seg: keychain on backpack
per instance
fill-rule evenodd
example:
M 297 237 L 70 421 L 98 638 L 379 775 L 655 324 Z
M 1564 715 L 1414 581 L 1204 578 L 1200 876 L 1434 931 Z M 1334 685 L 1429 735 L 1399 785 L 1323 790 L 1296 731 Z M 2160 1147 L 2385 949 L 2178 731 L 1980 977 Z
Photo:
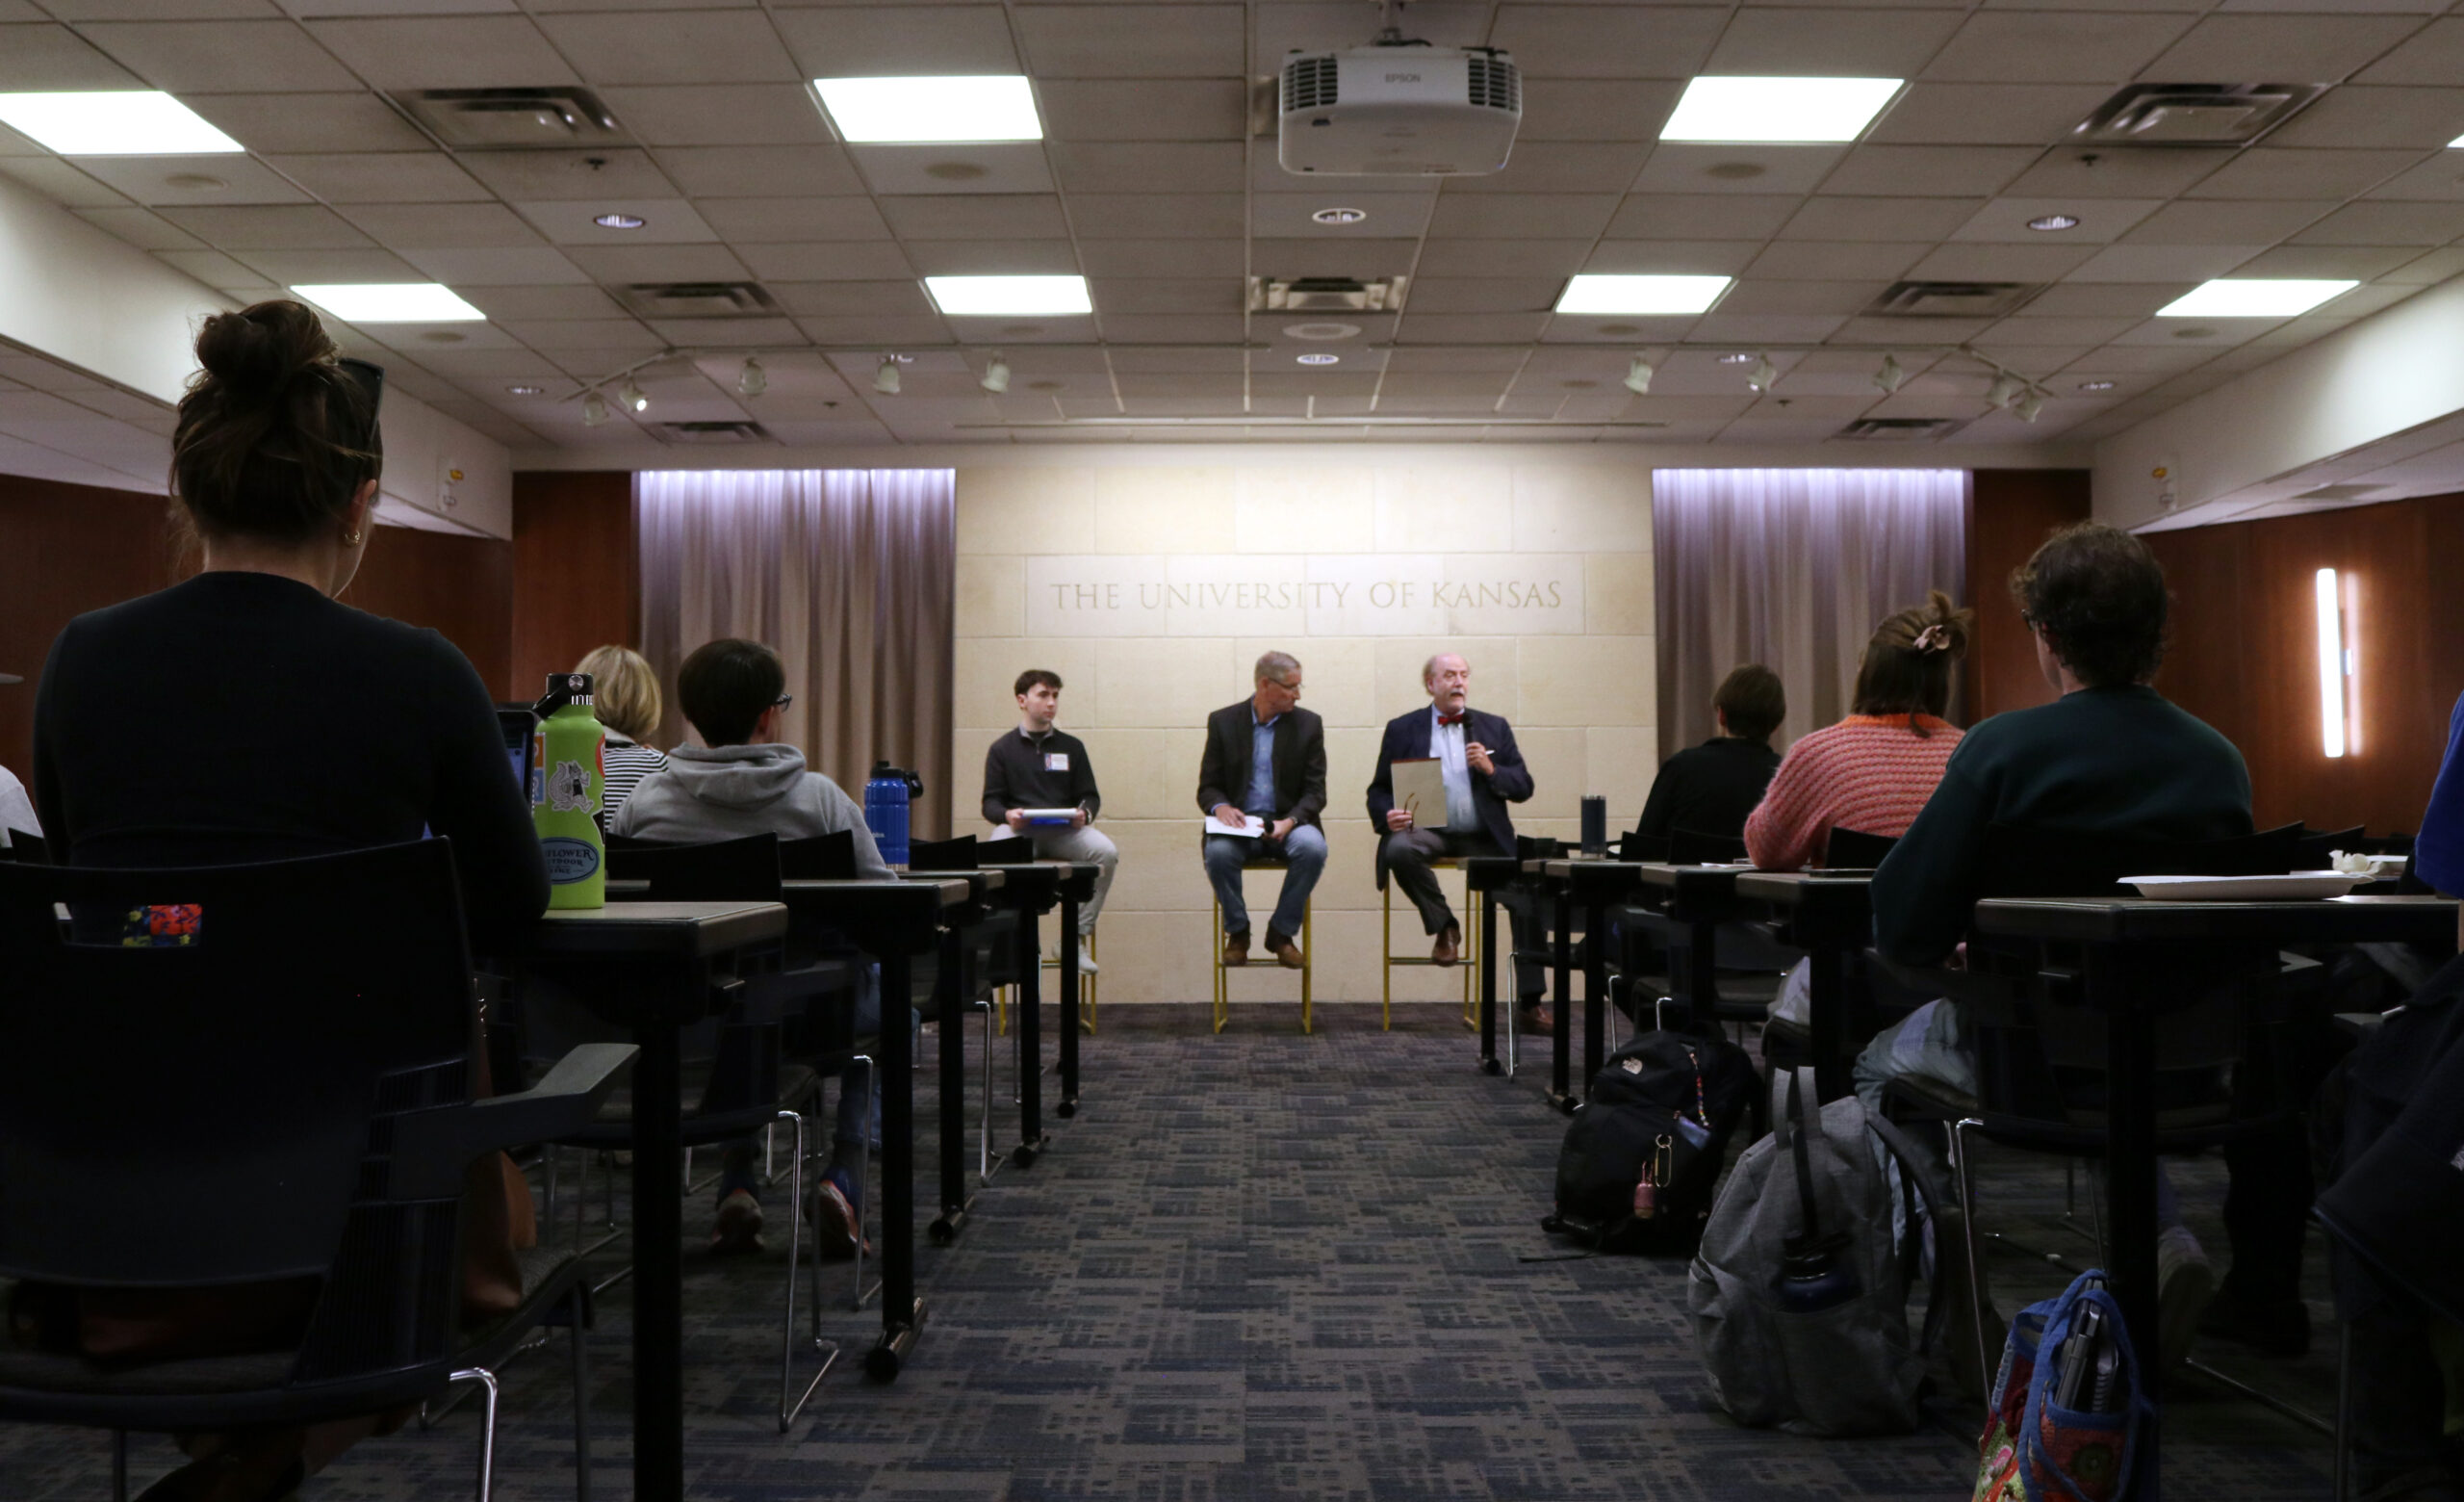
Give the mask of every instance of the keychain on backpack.
M 1673 1178 L 1673 1142 L 1667 1134 L 1656 1136 L 1653 1154 L 1636 1185 L 1633 1204 L 1633 1213 L 1636 1219 L 1649 1220 L 1656 1215 L 1656 1193 Z

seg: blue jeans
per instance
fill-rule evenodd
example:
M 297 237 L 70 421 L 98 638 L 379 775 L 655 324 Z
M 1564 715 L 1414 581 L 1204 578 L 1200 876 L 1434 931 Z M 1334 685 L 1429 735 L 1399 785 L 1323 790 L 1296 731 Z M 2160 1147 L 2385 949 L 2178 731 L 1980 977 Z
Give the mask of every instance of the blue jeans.
M 1222 910 L 1225 934 L 1246 934 L 1251 926 L 1242 883 L 1243 865 L 1254 856 L 1280 855 L 1289 861 L 1278 901 L 1269 924 L 1270 933 L 1288 938 L 1298 937 L 1309 895 L 1322 875 L 1328 854 L 1323 833 L 1315 825 L 1296 824 L 1279 846 L 1267 839 L 1211 835 L 1204 842 L 1203 862 Z

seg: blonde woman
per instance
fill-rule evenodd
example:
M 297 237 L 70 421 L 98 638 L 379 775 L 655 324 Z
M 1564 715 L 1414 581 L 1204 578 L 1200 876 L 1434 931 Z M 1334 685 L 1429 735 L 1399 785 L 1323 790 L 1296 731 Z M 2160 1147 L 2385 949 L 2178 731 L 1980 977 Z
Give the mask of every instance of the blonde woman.
M 611 644 L 593 649 L 573 671 L 593 675 L 595 715 L 606 729 L 603 802 L 601 816 L 603 828 L 643 779 L 667 767 L 668 757 L 645 743 L 654 736 L 664 711 L 656 672 L 641 655 L 624 646 Z

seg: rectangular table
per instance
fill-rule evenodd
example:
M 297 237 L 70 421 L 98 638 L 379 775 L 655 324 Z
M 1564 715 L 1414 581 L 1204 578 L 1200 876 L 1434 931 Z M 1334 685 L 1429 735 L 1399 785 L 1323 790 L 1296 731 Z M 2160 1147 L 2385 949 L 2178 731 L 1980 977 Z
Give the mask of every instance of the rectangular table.
M 750 946 L 778 943 L 788 930 L 789 912 L 778 903 L 705 902 L 628 902 L 598 909 L 551 910 L 521 947 L 494 957 L 518 969 L 566 979 L 593 1010 L 629 1027 L 640 1050 L 632 1073 L 635 1304 L 633 1312 L 634 1495 L 638 1502 L 680 1502 L 682 1494 L 680 1030 L 712 1013 L 715 978 L 726 959 Z
M 1999 948 L 2018 951 L 2014 969 L 2035 965 L 2037 975 L 2076 976 L 2078 1002 L 2107 1017 L 2107 1185 L 2111 1284 L 2129 1330 L 2147 1350 L 2157 1327 L 2155 1108 L 2154 1104 L 2155 1018 L 2169 1000 L 2196 995 L 2197 978 L 2226 974 L 2287 945 L 2339 945 L 2368 942 L 2451 944 L 2456 932 L 2456 902 L 2429 896 L 2363 896 L 2309 901 L 2171 902 L 2141 898 L 1987 899 L 1976 906 L 1973 928 Z M 2133 1495 L 2152 1502 L 2159 1496 L 2158 1422 L 2151 1412 Z M 2152 1397 L 2161 1387 L 2161 1365 L 2143 1360 L 2141 1372 Z
M 1790 872 L 1747 871 L 1735 878 L 1734 890 L 1739 901 L 1767 903 L 1785 942 L 1805 951 L 1809 962 L 1808 1027 L 1819 1099 L 1826 1102 L 1849 1093 L 1852 1087 L 1851 1049 L 1855 1030 L 1848 978 L 1851 960 L 1871 944 L 1870 871 L 1812 870 Z

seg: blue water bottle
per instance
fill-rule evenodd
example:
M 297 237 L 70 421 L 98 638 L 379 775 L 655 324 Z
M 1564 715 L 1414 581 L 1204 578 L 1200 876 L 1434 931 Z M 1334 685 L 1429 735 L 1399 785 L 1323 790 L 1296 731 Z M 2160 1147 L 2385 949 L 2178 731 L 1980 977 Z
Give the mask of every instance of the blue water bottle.
M 865 819 L 875 838 L 884 862 L 894 867 L 908 864 L 910 852 L 910 822 L 912 800 L 922 792 L 921 780 L 914 773 L 894 767 L 885 760 L 876 762 L 865 787 Z

